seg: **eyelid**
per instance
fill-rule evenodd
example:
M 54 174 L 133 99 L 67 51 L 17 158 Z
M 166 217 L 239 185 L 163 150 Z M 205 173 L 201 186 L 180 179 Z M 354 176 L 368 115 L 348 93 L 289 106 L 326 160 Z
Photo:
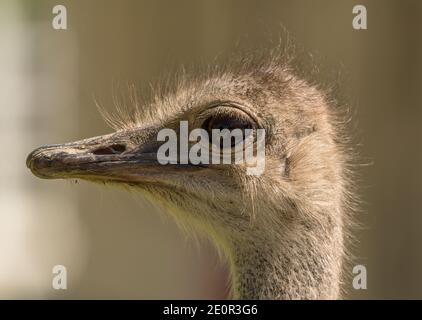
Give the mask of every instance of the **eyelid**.
M 260 122 L 255 116 L 248 112 L 247 108 L 235 102 L 228 102 L 230 101 L 223 102 L 219 101 L 208 105 L 207 109 L 199 114 L 196 119 L 202 124 L 205 121 L 211 116 L 216 115 L 216 109 L 221 109 L 221 113 L 227 113 L 230 111 L 227 109 L 232 109 L 232 111 L 236 112 L 241 115 L 250 119 L 252 124 L 258 128 Z

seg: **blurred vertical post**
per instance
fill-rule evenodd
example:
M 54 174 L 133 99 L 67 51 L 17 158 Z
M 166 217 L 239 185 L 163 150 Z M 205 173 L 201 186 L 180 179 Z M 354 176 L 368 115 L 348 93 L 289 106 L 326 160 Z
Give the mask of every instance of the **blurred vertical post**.
M 76 42 L 69 31 L 59 34 L 45 21 L 38 25 L 31 15 L 31 11 L 36 4 L 32 3 L 30 8 L 28 2 L 9 0 L 0 3 L 0 81 L 0 143 L 3 152 L 0 158 L 0 170 L 2 177 L 0 181 L 0 298 L 44 298 L 55 294 L 51 284 L 53 276 L 52 271 L 53 266 L 59 264 L 67 266 L 68 272 L 72 277 L 69 282 L 70 289 L 84 261 L 84 238 L 78 221 L 77 198 L 69 186 L 62 183 L 34 183 L 34 178 L 25 167 L 25 156 L 36 146 L 41 144 L 59 142 L 54 140 L 69 135 L 76 126 L 75 104 L 78 104 L 77 87 L 77 57 Z M 47 12 L 51 14 L 52 9 L 44 5 Z

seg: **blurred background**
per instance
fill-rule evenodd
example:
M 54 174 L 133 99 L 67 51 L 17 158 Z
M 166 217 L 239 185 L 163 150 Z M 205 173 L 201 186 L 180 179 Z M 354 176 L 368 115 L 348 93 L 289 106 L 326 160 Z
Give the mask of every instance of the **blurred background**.
M 111 110 L 114 84 L 131 82 L 146 88 L 150 81 L 182 64 L 213 63 L 215 57 L 230 53 L 239 41 L 244 48 L 257 50 L 275 39 L 283 25 L 299 47 L 317 57 L 322 81 L 338 81 L 339 93 L 355 110 L 356 141 L 362 144 L 359 150 L 365 161 L 373 164 L 361 169 L 359 188 L 363 201 L 361 214 L 357 217 L 363 228 L 356 233 L 355 263 L 366 265 L 368 273 L 368 290 L 355 290 L 346 282 L 347 298 L 362 299 L 389 298 L 422 298 L 422 152 L 421 147 L 422 125 L 422 1 L 277 0 L 273 1 L 243 0 L 179 0 L 175 1 L 95 0 L 52 1 L 48 0 L 0 0 L 0 144 L 2 148 L 0 163 L 0 298 L 186 299 L 223 298 L 228 294 L 225 267 L 220 265 L 213 249 L 207 242 L 197 246 L 180 234 L 174 224 L 150 204 L 121 190 L 80 182 L 38 180 L 26 169 L 25 158 L 32 149 L 40 145 L 74 140 L 110 132 L 97 111 L 93 98 Z M 352 7 L 357 4 L 365 4 L 368 14 L 368 29 L 360 31 L 352 29 Z M 66 265 L 68 275 L 67 290 L 54 290 L 51 285 L 53 265 Z M 59 3 L 67 8 L 67 30 L 54 30 L 52 8 Z

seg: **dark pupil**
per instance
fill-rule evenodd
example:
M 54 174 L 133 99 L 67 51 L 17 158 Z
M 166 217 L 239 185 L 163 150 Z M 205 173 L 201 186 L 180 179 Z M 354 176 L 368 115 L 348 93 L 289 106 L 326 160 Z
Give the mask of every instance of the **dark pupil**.
M 239 118 L 235 118 L 229 117 L 218 116 L 210 120 L 210 122 L 208 126 L 208 132 L 209 130 L 210 134 L 212 129 L 216 129 L 221 130 L 226 129 L 230 130 L 239 129 L 243 130 L 252 128 L 250 123 L 244 119 Z
M 221 115 L 219 116 L 211 117 L 205 122 L 203 128 L 207 130 L 211 140 L 212 134 L 212 129 L 216 129 L 220 130 L 227 129 L 231 131 L 235 129 L 239 129 L 243 131 L 243 139 L 245 135 L 244 129 L 252 129 L 251 123 L 245 119 L 226 116 Z M 233 147 L 236 141 L 232 137 L 231 146 Z M 220 144 L 221 149 L 223 146 L 222 141 L 220 141 L 221 145 Z

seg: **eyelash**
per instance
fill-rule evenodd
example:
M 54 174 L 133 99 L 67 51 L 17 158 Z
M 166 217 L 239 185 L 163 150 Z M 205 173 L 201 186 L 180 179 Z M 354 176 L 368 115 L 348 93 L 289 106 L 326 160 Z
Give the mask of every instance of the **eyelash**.
M 224 116 L 231 117 L 239 119 L 245 119 L 252 124 L 253 128 L 257 128 L 257 123 L 254 117 L 253 117 L 239 107 L 235 105 L 227 105 L 221 104 L 210 108 L 198 116 L 197 120 L 201 120 L 203 121 L 198 121 L 203 129 L 204 123 L 214 117 L 220 116 Z

